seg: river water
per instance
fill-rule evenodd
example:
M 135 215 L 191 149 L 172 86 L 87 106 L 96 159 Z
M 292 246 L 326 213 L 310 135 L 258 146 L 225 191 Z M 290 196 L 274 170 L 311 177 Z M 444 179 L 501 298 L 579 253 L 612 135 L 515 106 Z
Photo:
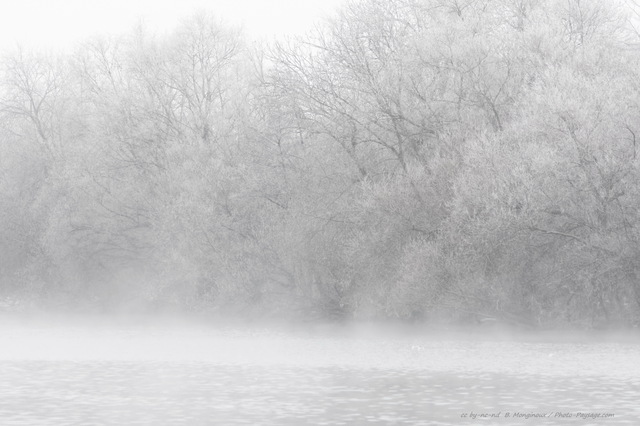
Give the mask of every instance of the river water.
M 637 340 L 590 341 L 582 338 L 543 338 L 466 334 L 436 335 L 432 333 L 364 330 L 326 330 L 309 332 L 263 327 L 238 327 L 122 325 L 16 324 L 0 327 L 0 425 L 320 425 L 395 424 L 418 425 L 640 425 L 640 345 Z

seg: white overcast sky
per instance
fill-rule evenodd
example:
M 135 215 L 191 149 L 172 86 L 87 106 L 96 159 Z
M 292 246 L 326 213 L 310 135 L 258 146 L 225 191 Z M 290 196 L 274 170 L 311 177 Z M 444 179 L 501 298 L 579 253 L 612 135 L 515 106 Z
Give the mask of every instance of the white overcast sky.
M 331 13 L 346 0 L 0 0 L 0 49 L 19 44 L 26 47 L 55 48 L 65 49 L 92 35 L 119 34 L 129 31 L 141 18 L 150 30 L 161 31 L 175 27 L 181 19 L 199 10 L 208 10 L 228 23 L 242 25 L 248 35 L 254 37 L 268 37 L 304 33 L 320 17 Z

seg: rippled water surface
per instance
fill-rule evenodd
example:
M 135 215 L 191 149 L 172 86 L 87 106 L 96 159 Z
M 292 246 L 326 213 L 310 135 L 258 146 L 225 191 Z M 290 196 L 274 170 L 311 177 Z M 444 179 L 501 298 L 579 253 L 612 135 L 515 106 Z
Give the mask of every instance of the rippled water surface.
M 437 338 L 426 333 L 399 334 L 391 333 L 293 333 L 263 329 L 212 329 L 205 327 L 63 327 L 35 326 L 2 327 L 0 339 L 0 425 L 102 425 L 315 424 L 483 424 L 640 425 L 640 345 L 636 343 L 555 342 L 473 338 L 462 335 Z M 592 414 L 612 416 L 595 419 Z

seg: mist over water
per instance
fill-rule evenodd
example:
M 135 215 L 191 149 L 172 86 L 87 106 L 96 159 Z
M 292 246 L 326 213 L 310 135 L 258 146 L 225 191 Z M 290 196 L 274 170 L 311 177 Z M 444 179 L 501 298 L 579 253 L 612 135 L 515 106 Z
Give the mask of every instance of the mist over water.
M 104 319 L 74 317 L 69 319 L 17 321 L 4 318 L 0 333 L 0 420 L 7 425 L 54 424 L 479 424 L 480 419 L 462 418 L 463 414 L 492 413 L 503 417 L 483 420 L 482 424 L 538 424 L 537 418 L 504 418 L 505 412 L 534 415 L 546 412 L 545 424 L 569 424 L 578 413 L 614 413 L 614 418 L 580 420 L 581 424 L 634 424 L 640 413 L 637 402 L 640 396 L 640 346 L 637 335 L 595 336 L 570 334 L 512 333 L 477 330 L 436 331 L 420 327 L 363 324 L 341 325 L 240 325 L 158 319 L 108 321 Z M 573 413 L 573 419 L 554 417 L 556 413 Z
M 600 334 L 572 331 L 525 332 L 516 330 L 471 328 L 437 329 L 424 326 L 359 322 L 340 324 L 324 323 L 306 324 L 268 323 L 264 325 L 153 317 L 132 317 L 113 320 L 91 316 L 76 316 L 69 318 L 15 320 L 5 319 L 0 327 L 0 359 L 85 360 L 199 361 L 224 364 L 283 365 L 292 366 L 341 366 L 359 368 L 405 368 L 466 370 L 518 373 L 547 373 L 573 375 L 627 375 L 640 372 L 640 365 L 636 365 L 635 350 L 640 349 L 640 337 L 636 331 Z M 491 353 L 489 360 L 482 357 Z
M 69 51 L 49 52 L 18 46 L 3 53 L 0 62 L 0 426 L 8 425 L 483 424 L 636 425 L 640 416 L 640 173 L 636 136 L 640 131 L 640 1 L 535 0 L 353 0 L 303 36 L 263 42 L 206 10 L 176 20 L 172 30 L 157 32 L 141 24 L 124 33 L 89 38 Z M 269 7 L 257 8 L 250 11 L 265 22 Z

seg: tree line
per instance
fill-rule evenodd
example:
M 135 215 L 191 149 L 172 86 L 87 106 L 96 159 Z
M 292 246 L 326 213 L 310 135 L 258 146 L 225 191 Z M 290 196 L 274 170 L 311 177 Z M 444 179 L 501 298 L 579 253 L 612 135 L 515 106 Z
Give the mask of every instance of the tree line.
M 0 73 L 0 307 L 148 311 L 169 309 L 289 318 L 380 318 L 419 321 L 473 322 L 491 318 L 531 327 L 596 326 L 607 324 L 637 324 L 640 320 L 640 167 L 636 135 L 640 135 L 640 51 L 635 3 L 588 0 L 363 0 L 350 2 L 308 35 L 266 44 L 250 42 L 237 30 L 202 12 L 183 22 L 170 34 L 160 37 L 137 27 L 126 35 L 90 39 L 65 55 L 17 48 L 3 54 Z

